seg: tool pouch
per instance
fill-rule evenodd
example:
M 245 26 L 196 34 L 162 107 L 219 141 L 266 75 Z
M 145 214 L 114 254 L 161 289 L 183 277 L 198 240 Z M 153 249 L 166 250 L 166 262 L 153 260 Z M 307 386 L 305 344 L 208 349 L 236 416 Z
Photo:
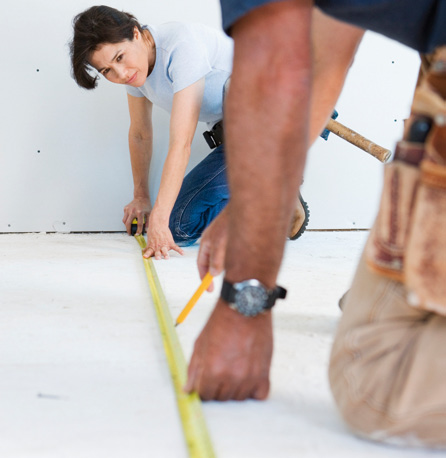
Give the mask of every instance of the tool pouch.
M 220 121 L 214 125 L 210 131 L 204 131 L 203 135 L 208 145 L 211 149 L 213 149 L 223 144 L 224 140 L 223 125 L 223 121 Z
M 420 174 L 418 166 L 424 152 L 424 144 L 400 141 L 397 145 L 393 162 L 386 165 L 384 169 L 384 180 L 379 212 L 366 247 L 366 255 L 367 263 L 371 269 L 377 273 L 399 281 L 403 281 L 404 259 L 416 191 Z
M 412 106 L 410 122 L 411 128 L 407 137 L 409 141 L 398 142 L 394 162 L 386 166 L 383 191 L 379 213 L 366 248 L 367 263 L 372 270 L 404 283 L 408 292 L 408 302 L 415 307 L 446 315 L 446 47 L 441 47 L 433 54 L 429 69 L 420 81 L 416 90 Z M 422 133 L 418 126 L 427 126 L 426 133 Z
M 446 315 L 446 159 L 446 127 L 439 127 L 435 126 L 426 149 L 426 154 L 420 165 L 420 177 L 412 219 L 412 226 L 408 240 L 405 264 L 405 282 L 409 292 L 409 301 L 411 305 L 438 313 Z

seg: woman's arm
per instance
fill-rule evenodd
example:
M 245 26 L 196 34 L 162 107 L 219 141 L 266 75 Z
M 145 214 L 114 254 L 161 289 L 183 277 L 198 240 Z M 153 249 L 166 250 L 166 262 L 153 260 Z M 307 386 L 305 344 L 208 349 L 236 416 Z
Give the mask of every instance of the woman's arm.
M 180 190 L 190 155 L 192 142 L 197 125 L 204 91 L 205 79 L 203 78 L 193 84 L 174 94 L 170 123 L 170 131 L 169 148 L 162 172 L 160 187 L 157 198 L 150 215 L 147 238 L 147 247 L 144 254 L 145 257 L 155 256 L 155 259 L 168 258 L 168 251 L 172 249 L 182 254 L 182 250 L 175 243 L 169 228 L 169 221 L 170 215 Z
M 152 115 L 152 104 L 148 99 L 135 97 L 128 95 L 128 104 L 130 117 L 129 142 L 129 146 L 134 186 L 134 199 L 124 209 L 124 213 L 123 222 L 129 235 L 131 232 L 131 224 L 134 218 L 138 218 L 137 234 L 142 234 L 144 216 L 146 219 L 146 227 L 151 209 L 148 181 L 153 144 Z

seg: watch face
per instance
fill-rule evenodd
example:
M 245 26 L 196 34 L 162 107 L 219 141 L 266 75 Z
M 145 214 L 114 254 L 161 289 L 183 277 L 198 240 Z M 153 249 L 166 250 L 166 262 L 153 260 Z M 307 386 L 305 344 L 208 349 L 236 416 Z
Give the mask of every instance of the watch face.
M 249 316 L 254 316 L 262 312 L 266 308 L 268 297 L 267 293 L 264 288 L 260 286 L 246 285 L 237 292 L 235 299 L 235 303 L 238 311 L 244 315 Z

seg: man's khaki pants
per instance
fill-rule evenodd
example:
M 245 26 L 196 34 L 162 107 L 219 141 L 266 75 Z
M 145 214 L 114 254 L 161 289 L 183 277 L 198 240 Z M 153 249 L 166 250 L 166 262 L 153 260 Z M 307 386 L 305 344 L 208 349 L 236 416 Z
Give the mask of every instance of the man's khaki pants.
M 364 255 L 360 262 L 351 288 L 344 303 L 343 314 L 335 340 L 330 361 L 329 376 L 333 394 L 343 417 L 354 432 L 369 439 L 404 445 L 419 445 L 441 447 L 446 447 L 446 317 L 411 307 L 407 302 L 405 285 L 373 273 L 365 266 Z

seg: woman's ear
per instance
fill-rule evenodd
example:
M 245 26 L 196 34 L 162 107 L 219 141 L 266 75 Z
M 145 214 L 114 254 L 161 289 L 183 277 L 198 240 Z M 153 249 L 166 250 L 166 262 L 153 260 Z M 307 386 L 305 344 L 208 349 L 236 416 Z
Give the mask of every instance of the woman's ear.
M 133 36 L 135 40 L 138 40 L 140 36 L 140 33 L 137 27 L 135 25 L 134 29 L 134 33 Z

